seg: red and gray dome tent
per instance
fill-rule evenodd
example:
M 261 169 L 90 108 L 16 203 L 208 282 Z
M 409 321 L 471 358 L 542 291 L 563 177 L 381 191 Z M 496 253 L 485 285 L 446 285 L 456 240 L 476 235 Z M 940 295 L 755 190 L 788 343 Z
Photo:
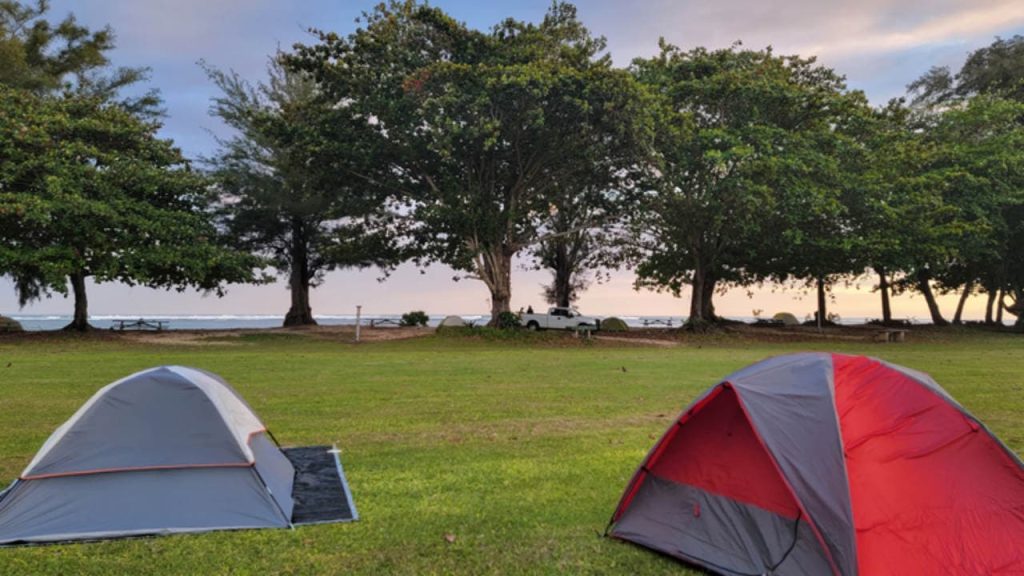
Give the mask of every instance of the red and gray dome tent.
M 1024 574 L 1024 464 L 926 374 L 863 357 L 809 353 L 775 357 L 732 374 L 686 409 L 647 456 L 625 490 L 608 533 L 727 576 L 776 574 L 818 576 L 999 575 Z
M 245 528 L 291 527 L 295 524 L 356 519 L 355 511 L 336 452 L 325 446 L 281 450 L 258 417 L 230 385 L 216 375 L 193 368 L 166 366 L 140 372 L 102 388 L 48 439 L 22 474 L 0 497 L 0 545 Z

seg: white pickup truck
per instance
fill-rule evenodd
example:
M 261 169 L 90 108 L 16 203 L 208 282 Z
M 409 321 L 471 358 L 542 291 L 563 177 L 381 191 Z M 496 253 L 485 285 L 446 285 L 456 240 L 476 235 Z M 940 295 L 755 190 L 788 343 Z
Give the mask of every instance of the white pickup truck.
M 597 331 L 600 327 L 600 318 L 582 315 L 575 307 L 551 307 L 546 314 L 535 314 L 527 313 L 522 315 L 521 322 L 528 330 L 557 329 L 576 329 L 582 327 L 588 327 Z

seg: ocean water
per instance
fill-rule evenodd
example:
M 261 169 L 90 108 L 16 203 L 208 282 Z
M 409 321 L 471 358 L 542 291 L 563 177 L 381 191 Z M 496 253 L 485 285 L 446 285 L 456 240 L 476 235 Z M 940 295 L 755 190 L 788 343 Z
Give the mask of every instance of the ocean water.
M 181 315 L 98 315 L 90 317 L 91 325 L 101 329 L 110 329 L 121 321 L 132 322 L 141 319 L 164 322 L 167 330 L 209 330 L 274 328 L 282 325 L 284 315 Z M 19 321 L 27 331 L 59 330 L 70 322 L 71 317 L 67 315 L 44 315 L 11 314 L 7 316 Z M 644 327 L 657 328 L 678 327 L 686 320 L 686 316 L 619 316 L 631 327 Z M 314 315 L 320 325 L 355 325 L 356 315 L 328 315 Z M 401 314 L 364 315 L 361 320 L 363 325 L 383 322 L 387 325 L 394 325 L 401 319 Z M 475 314 L 461 314 L 462 318 L 468 323 L 475 325 L 485 325 L 491 316 Z M 431 315 L 429 319 L 429 326 L 436 326 L 447 316 L 443 315 Z M 843 324 L 859 324 L 865 322 L 867 318 L 843 318 Z M 753 317 L 731 317 L 730 319 L 752 323 Z

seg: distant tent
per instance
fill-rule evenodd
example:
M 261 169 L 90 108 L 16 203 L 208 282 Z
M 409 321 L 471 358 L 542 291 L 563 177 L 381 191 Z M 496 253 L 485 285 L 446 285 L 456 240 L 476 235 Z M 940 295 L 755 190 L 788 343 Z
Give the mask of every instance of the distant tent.
M 800 325 L 800 321 L 792 313 L 786 312 L 778 312 L 773 317 L 774 320 L 779 321 L 788 326 L 795 326 Z
M 647 456 L 628 485 L 612 519 L 608 534 L 664 553 L 726 576 L 762 574 L 864 576 L 923 574 L 983 575 L 1024 574 L 1024 464 L 927 375 L 870 358 L 809 352 L 768 359 L 729 376 L 684 411 Z
M 617 317 L 610 317 L 600 321 L 600 330 L 607 332 L 624 332 L 629 330 L 628 324 L 623 320 Z
M 295 516 L 311 516 L 300 501 L 314 500 L 296 480 L 296 466 L 278 446 L 260 420 L 229 384 L 211 373 L 192 368 L 169 366 L 143 371 L 103 387 L 48 439 L 16 482 L 0 496 L 0 544 L 44 542 L 228 529 L 290 527 Z M 301 469 L 323 467 L 325 459 L 335 471 L 333 484 L 325 483 L 319 488 L 340 512 L 330 518 L 339 521 L 356 517 L 339 461 L 325 448 L 317 450 L 319 462 L 310 462 L 308 448 L 297 461 Z
M 23 332 L 24 330 L 21 324 L 17 321 L 11 318 L 0 315 L 0 333 L 7 332 Z
M 446 316 L 440 323 L 438 327 L 463 327 L 467 325 L 466 321 L 462 317 L 455 315 Z

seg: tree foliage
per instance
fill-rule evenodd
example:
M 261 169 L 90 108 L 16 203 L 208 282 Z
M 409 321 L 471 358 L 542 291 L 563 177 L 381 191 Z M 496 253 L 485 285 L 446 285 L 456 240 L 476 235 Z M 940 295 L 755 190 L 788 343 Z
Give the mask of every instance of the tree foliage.
M 923 173 L 929 176 L 947 211 L 956 213 L 961 226 L 958 235 L 940 227 L 932 229 L 936 243 L 951 244 L 929 268 L 919 271 L 918 289 L 924 293 L 936 323 L 944 323 L 927 282 L 933 277 L 940 291 L 961 291 L 961 298 L 955 319 L 959 321 L 966 298 L 977 289 L 988 294 L 986 321 L 997 322 L 1007 304 L 1014 313 L 1020 309 L 1012 303 L 1017 288 L 1005 285 L 1006 270 L 1014 268 L 1010 254 L 1021 250 L 1002 248 L 1015 229 L 1015 208 L 1020 186 L 1016 179 L 1018 140 L 1024 126 L 1012 110 L 1012 102 L 1024 102 L 1024 37 L 1018 35 L 1008 39 L 998 38 L 990 45 L 973 51 L 955 75 L 948 67 L 935 67 L 907 87 L 918 113 L 914 128 L 929 144 L 934 152 L 932 160 Z
M 766 241 L 781 233 L 787 211 L 796 210 L 825 227 L 829 216 L 818 214 L 834 202 L 828 185 L 834 182 L 833 131 L 842 103 L 843 80 L 831 70 L 816 65 L 813 59 L 775 55 L 771 50 L 754 51 L 735 46 L 729 49 L 710 51 L 700 48 L 684 51 L 663 42 L 659 56 L 633 61 L 633 73 L 658 96 L 655 175 L 648 181 L 646 204 L 634 224 L 644 254 L 638 268 L 638 285 L 680 293 L 685 284 L 691 287 L 690 323 L 698 325 L 715 320 L 712 298 L 717 287 L 749 284 L 767 275 L 793 273 L 812 264 L 778 254 L 769 262 L 757 262 L 765 253 Z M 811 236 L 823 241 L 820 229 Z
M 48 0 L 38 0 L 32 4 L 15 0 L 0 0 L 0 85 L 27 90 L 38 95 L 50 95 L 62 93 L 74 93 L 107 101 L 119 100 L 120 104 L 130 111 L 154 115 L 159 113 L 160 100 L 157 92 L 152 90 L 139 96 L 125 98 L 120 96 L 121 89 L 146 79 L 148 69 L 126 67 L 112 68 L 108 53 L 114 48 L 115 34 L 109 27 L 92 31 L 80 24 L 72 14 L 57 23 L 45 19 L 50 6 Z
M 509 308 L 513 257 L 551 236 L 543 228 L 555 187 L 578 181 L 582 170 L 588 171 L 587 179 L 605 184 L 578 190 L 599 195 L 619 188 L 623 170 L 634 166 L 642 155 L 649 125 L 645 120 L 645 97 L 627 73 L 613 68 L 602 39 L 592 37 L 577 19 L 574 7 L 556 3 L 539 25 L 506 19 L 488 32 L 471 30 L 435 8 L 408 2 L 385 5 L 368 15 L 364 26 L 347 39 L 324 33 L 321 44 L 300 49 L 297 65 L 313 72 L 337 98 L 346 98 L 368 118 L 373 118 L 390 164 L 378 183 L 405 199 L 411 223 L 410 234 L 424 261 L 439 261 L 485 282 L 491 294 L 493 320 Z
M 983 95 L 973 98 L 963 106 L 945 111 L 936 120 L 928 136 L 934 140 L 937 152 L 931 167 L 936 181 L 940 182 L 944 200 L 956 213 L 963 231 L 962 235 L 947 234 L 946 239 L 959 239 L 936 276 L 939 288 L 947 290 L 965 289 L 968 293 L 976 285 L 997 297 L 1001 306 L 1004 294 L 1018 295 L 1023 284 L 1015 271 L 1019 271 L 1024 244 L 1020 244 L 1021 208 L 1024 204 L 1024 103 Z
M 181 289 L 189 286 L 220 293 L 224 282 L 251 282 L 258 259 L 223 248 L 206 210 L 206 180 L 191 169 L 171 142 L 155 137 L 158 124 L 142 120 L 117 105 L 108 104 L 93 96 L 39 97 L 24 91 L 0 86 L 0 198 L 0 270 L 14 278 L 22 304 L 53 292 L 67 294 L 69 280 L 77 303 L 71 328 L 87 329 L 85 279 Z
M 224 94 L 215 100 L 211 112 L 237 131 L 234 136 L 221 142 L 221 152 L 209 162 L 219 186 L 222 219 L 237 246 L 269 258 L 275 269 L 288 276 L 292 300 L 284 325 L 315 324 L 309 298 L 310 288 L 321 284 L 325 272 L 344 267 L 387 266 L 399 256 L 389 229 L 390 215 L 375 188 L 359 176 L 374 159 L 366 139 L 372 136 L 369 124 L 350 107 L 334 106 L 323 98 L 315 84 L 301 72 L 289 72 L 281 66 L 282 54 L 272 58 L 268 67 L 268 82 L 253 85 L 235 74 L 207 68 L 209 75 Z

